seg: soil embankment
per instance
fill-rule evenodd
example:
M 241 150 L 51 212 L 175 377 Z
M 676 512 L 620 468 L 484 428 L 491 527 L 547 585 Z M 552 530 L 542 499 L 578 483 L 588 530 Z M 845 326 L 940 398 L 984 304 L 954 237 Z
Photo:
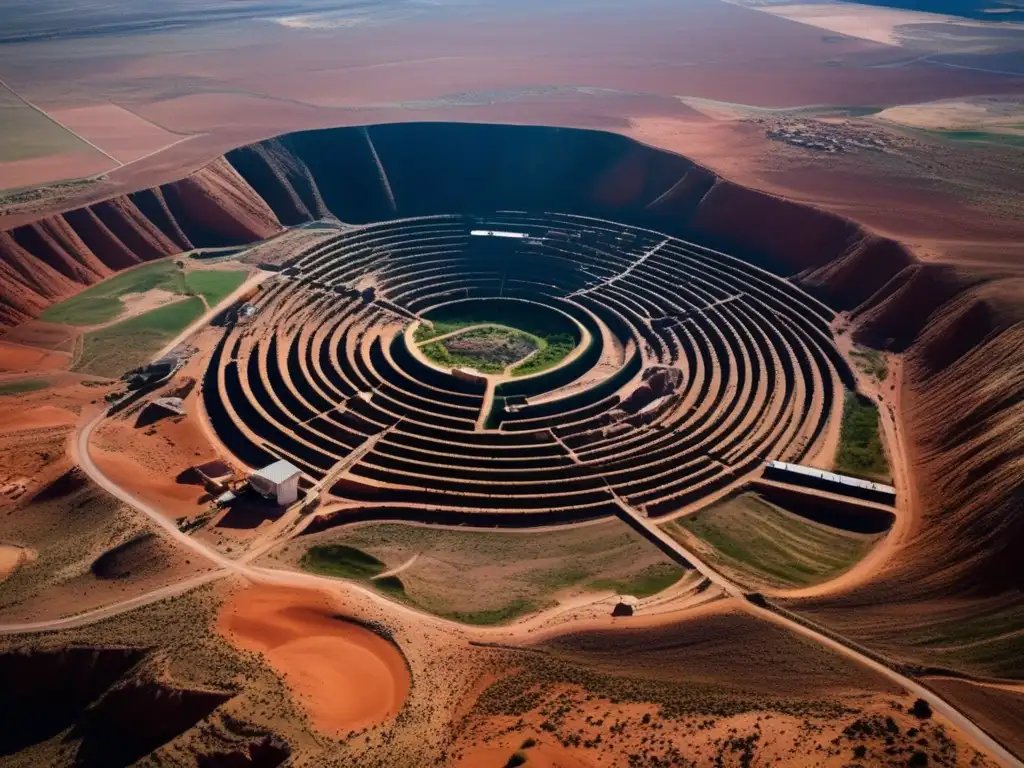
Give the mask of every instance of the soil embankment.
M 321 731 L 337 736 L 375 725 L 397 715 L 408 695 L 411 679 L 405 660 L 397 646 L 365 627 L 335 615 L 328 599 L 320 593 L 298 589 L 259 587 L 241 592 L 224 606 L 218 622 L 218 630 L 240 648 L 261 653 L 289 685 L 297 702 L 307 709 L 315 726 Z

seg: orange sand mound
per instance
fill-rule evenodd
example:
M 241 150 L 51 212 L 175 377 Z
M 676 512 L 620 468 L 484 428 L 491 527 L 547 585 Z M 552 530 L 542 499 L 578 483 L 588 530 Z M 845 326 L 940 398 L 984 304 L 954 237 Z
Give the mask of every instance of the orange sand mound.
M 78 417 L 72 412 L 64 408 L 48 405 L 37 405 L 27 408 L 22 403 L 20 408 L 13 407 L 0 409 L 2 416 L 4 433 L 67 426 L 73 425 Z
M 5 342 L 0 342 L 0 373 L 15 372 L 33 372 L 57 370 L 67 368 L 70 362 L 70 357 L 62 353 Z
M 14 573 L 18 567 L 25 563 L 34 561 L 37 554 L 33 551 L 22 547 L 10 545 L 0 545 L 0 583 Z
M 396 646 L 363 627 L 336 617 L 328 597 L 316 591 L 286 588 L 252 587 L 238 594 L 224 606 L 218 621 L 218 630 L 241 649 L 260 652 L 289 685 L 296 699 L 309 713 L 316 727 L 326 733 L 340 735 L 376 724 L 396 715 L 403 705 L 410 686 L 410 676 L 402 654 Z
M 155 506 L 170 517 L 177 517 L 193 515 L 206 508 L 205 502 L 200 501 L 205 495 L 203 488 L 195 485 L 176 483 L 174 474 L 154 475 L 151 470 L 132 456 L 102 449 L 92 445 L 90 455 L 97 467 L 109 478 L 143 500 Z

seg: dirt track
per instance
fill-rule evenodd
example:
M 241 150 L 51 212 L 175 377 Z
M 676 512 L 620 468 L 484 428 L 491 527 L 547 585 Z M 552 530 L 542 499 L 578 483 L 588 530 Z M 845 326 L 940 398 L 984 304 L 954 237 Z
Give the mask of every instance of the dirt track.
M 252 582 L 353 592 L 386 606 L 388 610 L 401 612 L 416 620 L 454 627 L 466 632 L 467 627 L 392 602 L 368 589 L 344 582 L 323 577 L 253 567 L 244 562 L 231 560 L 178 530 L 175 524 L 157 510 L 140 502 L 106 478 L 88 457 L 88 438 L 106 415 L 102 414 L 90 422 L 79 434 L 76 442 L 81 465 L 88 475 L 103 488 L 148 517 L 164 534 L 219 566 L 222 570 L 204 574 L 157 591 L 74 617 L 20 625 L 0 625 L 0 634 L 17 634 L 63 629 L 88 625 L 181 593 L 231 574 Z M 934 709 L 972 737 L 977 744 L 1007 766 L 1024 765 L 953 706 L 929 689 L 835 640 L 776 613 L 755 606 L 741 597 L 742 590 L 695 557 L 675 541 L 668 538 L 665 542 L 674 549 L 678 557 L 690 563 L 733 595 L 737 605 L 762 619 L 775 623 L 812 640 L 884 676 L 913 694 L 928 701 Z M 489 634 L 518 634 L 508 629 L 475 630 L 471 633 L 485 637 Z M 564 606 L 554 611 L 568 610 Z

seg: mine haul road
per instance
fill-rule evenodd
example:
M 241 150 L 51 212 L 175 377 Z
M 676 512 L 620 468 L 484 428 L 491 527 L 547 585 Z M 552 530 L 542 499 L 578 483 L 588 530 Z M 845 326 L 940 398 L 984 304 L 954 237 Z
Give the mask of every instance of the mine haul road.
M 466 626 L 394 602 L 373 591 L 345 581 L 310 574 L 256 567 L 249 564 L 247 556 L 234 560 L 180 531 L 175 522 L 104 475 L 91 459 L 87 446 L 92 434 L 108 413 L 102 411 L 79 431 L 73 444 L 73 457 L 92 480 L 108 492 L 147 517 L 158 530 L 180 545 L 210 561 L 217 569 L 127 600 L 74 616 L 40 622 L 0 625 L 0 633 L 5 635 L 51 631 L 86 626 L 177 595 L 225 576 L 234 575 L 252 583 L 348 591 L 375 601 L 387 609 L 405 614 L 419 621 L 456 627 L 465 632 Z M 745 590 L 707 564 L 616 495 L 619 507 L 629 523 L 644 529 L 653 543 L 675 559 L 696 570 L 721 588 L 738 607 L 761 619 L 771 622 L 816 642 L 901 686 L 911 694 L 924 700 L 1004 766 L 1024 768 L 1024 764 L 963 713 L 932 690 L 856 650 L 852 641 L 829 636 L 772 610 L 755 605 L 744 597 Z M 188 328 L 190 333 L 199 329 L 200 323 Z
M 94 482 L 122 501 L 143 514 L 165 535 L 216 565 L 217 569 L 143 595 L 75 616 L 33 623 L 0 625 L 0 634 L 14 634 L 50 631 L 85 626 L 179 594 L 227 575 L 241 576 L 246 581 L 265 584 L 354 591 L 392 610 L 398 610 L 419 620 L 465 628 L 464 626 L 394 602 L 372 591 L 344 581 L 308 574 L 261 568 L 250 565 L 245 559 L 233 560 L 179 530 L 174 521 L 116 484 L 102 473 L 89 456 L 88 443 L 93 432 L 107 415 L 103 411 L 80 431 L 74 444 L 79 464 Z M 661 530 L 647 518 L 620 500 L 620 508 L 663 545 L 673 551 L 676 559 L 695 569 L 726 592 L 737 606 L 755 616 L 780 626 L 816 642 L 901 686 L 911 694 L 928 702 L 932 708 L 973 739 L 975 743 L 1003 765 L 1015 768 L 1024 768 L 1024 764 L 963 713 L 932 690 L 858 651 L 846 644 L 785 616 L 753 604 L 745 598 L 743 588 L 731 581 Z

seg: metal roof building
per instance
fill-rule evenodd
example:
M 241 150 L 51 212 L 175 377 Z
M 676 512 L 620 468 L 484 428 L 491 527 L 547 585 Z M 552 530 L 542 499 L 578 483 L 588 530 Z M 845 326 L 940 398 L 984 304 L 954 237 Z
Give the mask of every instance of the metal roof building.
M 796 484 L 870 500 L 893 504 L 897 495 L 895 487 L 811 467 L 779 461 L 767 461 L 765 467 L 765 476 Z
M 300 469 L 286 460 L 279 460 L 253 473 L 249 478 L 249 485 L 266 498 L 275 500 L 279 505 L 286 506 L 295 502 L 298 497 L 298 483 L 302 473 Z

